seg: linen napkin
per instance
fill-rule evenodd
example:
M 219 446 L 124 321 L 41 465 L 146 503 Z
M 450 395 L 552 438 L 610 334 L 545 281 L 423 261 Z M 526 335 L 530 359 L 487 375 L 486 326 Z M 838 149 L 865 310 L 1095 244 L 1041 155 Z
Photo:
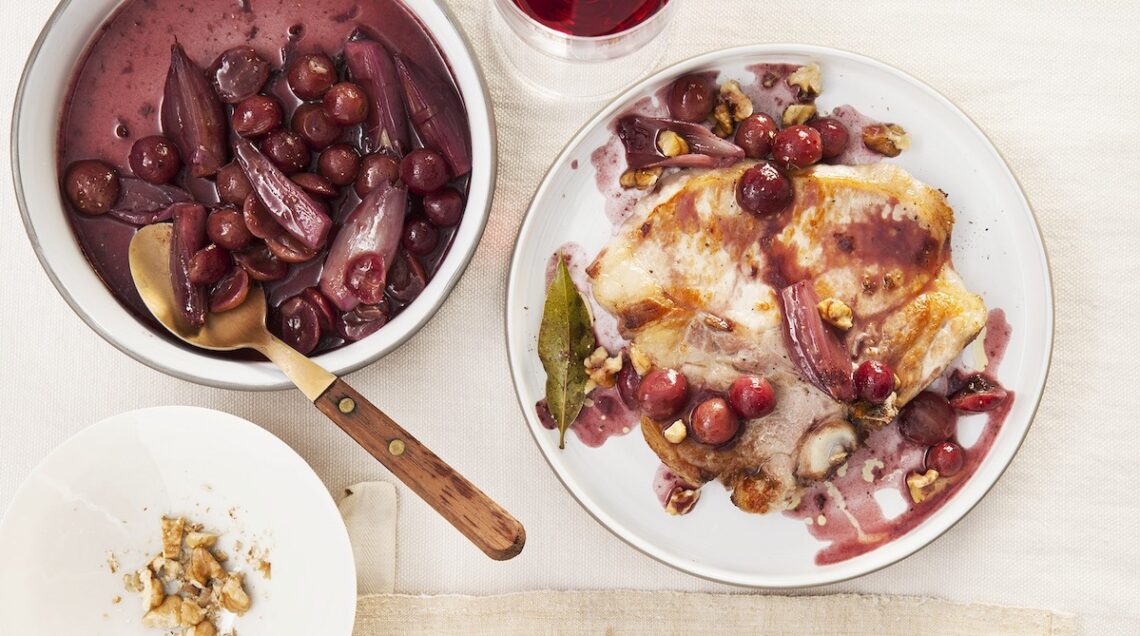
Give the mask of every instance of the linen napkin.
M 730 633 L 815 635 L 872 634 L 879 636 L 975 636 L 979 634 L 1018 636 L 1071 636 L 1076 633 L 1074 616 L 1045 610 L 959 603 L 921 597 L 852 595 L 794 596 L 626 591 L 539 591 L 479 597 L 454 595 L 422 596 L 394 594 L 397 505 L 395 488 L 388 482 L 364 482 L 348 487 L 338 506 L 348 529 L 357 571 L 359 599 L 354 636 L 383 636 L 401 634 L 527 636 L 543 634 L 604 634 L 608 636 Z
M 823 596 L 790 596 L 624 591 L 537 591 L 486 597 L 379 595 L 359 598 L 354 636 L 382 636 L 400 634 L 527 636 L 546 634 L 604 634 L 608 636 L 694 634 L 793 634 L 799 636 L 831 636 L 845 634 L 872 634 L 878 636 L 976 636 L 980 634 L 1016 636 L 1071 636 L 1076 633 L 1074 617 L 1044 610 L 957 603 L 928 598 L 893 596 L 831 595 Z

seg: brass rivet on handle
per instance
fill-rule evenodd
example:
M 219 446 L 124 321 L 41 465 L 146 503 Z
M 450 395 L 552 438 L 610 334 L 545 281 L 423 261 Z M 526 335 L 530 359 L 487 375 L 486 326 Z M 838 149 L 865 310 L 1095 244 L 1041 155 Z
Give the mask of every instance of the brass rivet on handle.
M 399 439 L 395 439 L 390 442 L 388 449 L 391 455 L 397 456 L 401 455 L 405 450 L 406 447 L 404 442 Z
M 338 409 L 341 413 L 345 414 L 349 414 L 354 411 L 356 406 L 355 402 L 352 398 L 348 397 L 343 397 L 338 403 Z

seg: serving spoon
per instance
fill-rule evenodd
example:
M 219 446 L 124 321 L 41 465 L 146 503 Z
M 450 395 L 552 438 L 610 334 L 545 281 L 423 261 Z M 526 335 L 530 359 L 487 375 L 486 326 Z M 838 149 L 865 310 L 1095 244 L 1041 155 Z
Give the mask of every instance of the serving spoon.
M 129 265 L 135 285 L 145 304 L 158 321 L 175 336 L 196 347 L 217 351 L 252 349 L 261 353 L 276 365 L 316 407 L 407 485 L 493 560 L 507 560 L 519 554 L 525 544 L 525 529 L 516 519 L 346 383 L 270 333 L 266 326 L 266 299 L 260 287 L 252 287 L 242 305 L 228 311 L 208 315 L 205 325 L 199 328 L 188 325 L 177 311 L 170 271 L 172 228 L 171 224 L 153 224 L 136 232 L 129 246 Z

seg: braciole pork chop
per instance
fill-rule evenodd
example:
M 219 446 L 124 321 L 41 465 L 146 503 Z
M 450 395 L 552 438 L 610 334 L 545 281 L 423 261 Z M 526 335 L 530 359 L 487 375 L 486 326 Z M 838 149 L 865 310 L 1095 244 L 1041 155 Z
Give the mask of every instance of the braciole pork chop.
M 595 300 L 617 318 L 621 332 L 653 366 L 681 370 L 699 390 L 723 392 L 742 372 L 769 378 L 778 396 L 776 409 L 759 421 L 746 423 L 728 448 L 713 448 L 690 438 L 674 445 L 661 432 L 671 423 L 642 419 L 644 439 L 670 469 L 695 486 L 719 479 L 731 491 L 734 504 L 747 511 L 766 512 L 795 507 L 802 487 L 829 475 L 872 429 L 888 424 L 901 407 L 935 379 L 985 325 L 987 311 L 980 297 L 967 290 L 952 265 L 949 241 L 955 217 L 943 194 L 890 163 L 857 166 L 819 165 L 793 175 L 794 204 L 783 213 L 765 218 L 740 209 L 735 194 L 736 181 L 755 162 L 745 161 L 728 168 L 684 171 L 661 181 L 656 192 L 646 196 L 588 269 Z M 872 405 L 854 400 L 850 369 L 868 358 L 886 363 L 897 375 L 895 395 L 883 405 Z

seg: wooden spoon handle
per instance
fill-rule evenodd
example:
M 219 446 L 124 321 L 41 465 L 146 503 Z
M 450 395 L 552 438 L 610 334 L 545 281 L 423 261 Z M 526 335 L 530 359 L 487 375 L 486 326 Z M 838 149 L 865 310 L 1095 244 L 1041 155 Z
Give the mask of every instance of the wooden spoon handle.
M 517 520 L 342 380 L 338 378 L 315 402 L 316 406 L 492 559 L 507 560 L 520 553 L 525 543 L 525 529 Z

